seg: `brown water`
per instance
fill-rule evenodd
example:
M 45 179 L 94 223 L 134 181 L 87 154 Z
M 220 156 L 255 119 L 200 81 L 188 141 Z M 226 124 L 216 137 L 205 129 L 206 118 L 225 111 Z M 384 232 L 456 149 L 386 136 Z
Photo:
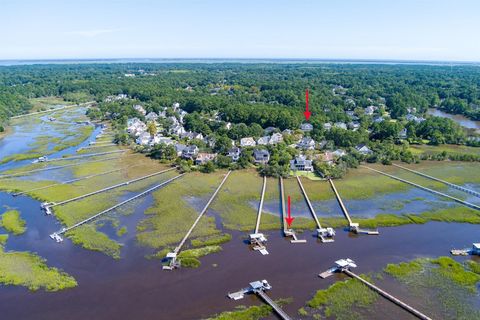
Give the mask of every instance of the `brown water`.
M 136 246 L 133 238 L 129 238 L 123 250 L 121 260 L 116 261 L 102 254 L 88 251 L 72 245 L 68 240 L 61 244 L 55 243 L 48 238 L 48 231 L 56 228 L 54 220 L 39 213 L 37 202 L 26 197 L 9 200 L 3 192 L 1 202 L 15 201 L 22 213 L 26 212 L 28 230 L 25 237 L 15 237 L 6 247 L 18 250 L 28 248 L 47 258 L 49 264 L 63 269 L 76 278 L 79 284 L 77 288 L 55 293 L 31 292 L 21 287 L 0 287 L 0 301 L 1 319 L 90 319 L 201 319 L 222 311 L 231 310 L 241 304 L 251 305 L 261 303 L 255 296 L 249 296 L 241 301 L 230 301 L 225 294 L 245 287 L 253 280 L 266 279 L 274 286 L 269 294 L 273 299 L 293 297 L 293 302 L 285 307 L 286 312 L 297 318 L 297 310 L 319 289 L 325 288 L 344 277 L 340 275 L 323 280 L 317 277 L 318 273 L 329 268 L 336 259 L 350 257 L 358 263 L 358 274 L 379 271 L 388 263 L 394 263 L 419 257 L 446 255 L 451 247 L 465 247 L 478 240 L 479 227 L 475 225 L 435 223 L 388 228 L 381 228 L 381 236 L 355 236 L 338 229 L 335 243 L 321 245 L 313 236 L 313 232 L 307 232 L 301 236 L 308 239 L 308 244 L 291 244 L 277 232 L 268 233 L 268 257 L 249 250 L 243 241 L 248 234 L 234 231 L 232 241 L 224 245 L 222 252 L 202 258 L 202 266 L 197 269 L 182 269 L 171 272 L 162 271 L 160 261 L 144 259 L 146 251 Z M 395 315 L 395 319 L 411 319 L 410 315 L 391 304 L 379 301 L 375 306 L 376 314 L 368 317 L 372 319 L 385 319 L 386 315 Z M 416 305 L 409 296 L 392 285 L 391 293 Z M 140 205 L 132 219 L 138 219 L 144 206 Z

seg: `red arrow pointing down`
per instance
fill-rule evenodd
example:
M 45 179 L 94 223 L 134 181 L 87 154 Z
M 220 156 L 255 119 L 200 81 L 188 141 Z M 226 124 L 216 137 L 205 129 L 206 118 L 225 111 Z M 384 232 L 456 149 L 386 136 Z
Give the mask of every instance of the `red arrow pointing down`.
M 287 223 L 288 227 L 290 227 L 292 223 L 295 218 L 292 218 L 291 215 L 291 203 L 290 196 L 288 196 L 288 217 L 286 218 L 285 219 Z
M 306 109 L 304 113 L 306 120 L 308 121 L 311 115 L 311 113 L 309 111 L 309 92 L 307 88 L 306 90 L 305 96 L 306 98 Z

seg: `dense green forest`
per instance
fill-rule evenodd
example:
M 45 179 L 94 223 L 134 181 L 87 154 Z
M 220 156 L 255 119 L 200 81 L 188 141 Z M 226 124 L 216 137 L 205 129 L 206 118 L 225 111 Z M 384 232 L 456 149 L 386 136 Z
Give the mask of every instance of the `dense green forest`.
M 466 65 L 454 66 L 349 64 L 243 64 L 235 63 L 191 64 L 182 63 L 168 64 L 84 64 L 9 66 L 0 68 L 0 122 L 11 116 L 25 112 L 31 107 L 27 98 L 53 95 L 77 102 L 94 99 L 102 102 L 108 95 L 124 93 L 146 106 L 148 111 L 157 111 L 178 101 L 186 111 L 201 113 L 220 111 L 223 120 L 235 123 L 244 123 L 248 126 L 257 124 L 264 128 L 270 126 L 282 129 L 296 127 L 303 121 L 304 90 L 309 87 L 312 116 L 311 122 L 318 128 L 314 135 L 321 136 L 325 134 L 319 130 L 324 122 L 348 121 L 345 110 L 354 110 L 361 117 L 360 109 L 372 105 L 384 104 L 392 119 L 403 119 L 408 113 L 409 108 L 415 108 L 417 114 L 423 114 L 429 106 L 436 106 L 450 112 L 463 114 L 475 120 L 480 120 L 480 68 Z M 440 142 L 461 143 L 464 138 L 459 134 L 450 132 L 444 137 L 437 137 Z M 123 117 L 125 112 L 120 104 L 113 104 L 107 107 L 115 117 Z M 341 145 L 349 145 L 349 140 L 361 141 L 362 137 L 333 137 Z M 433 133 L 420 129 L 410 134 L 430 139 Z M 434 134 L 443 134 L 445 130 L 451 130 L 452 124 L 444 122 Z M 374 137 L 378 137 L 389 131 L 380 128 Z M 204 125 L 202 130 L 216 129 Z M 127 72 L 136 77 L 126 77 Z

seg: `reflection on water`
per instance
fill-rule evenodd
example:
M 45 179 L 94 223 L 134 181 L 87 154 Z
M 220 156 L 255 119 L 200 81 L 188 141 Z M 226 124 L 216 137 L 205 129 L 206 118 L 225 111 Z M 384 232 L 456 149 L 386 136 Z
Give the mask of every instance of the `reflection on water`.
M 462 115 L 456 114 L 450 114 L 436 108 L 429 108 L 427 112 L 427 114 L 434 116 L 452 119 L 460 125 L 466 128 L 470 129 L 474 129 L 478 132 L 480 132 L 480 121 L 473 121 Z

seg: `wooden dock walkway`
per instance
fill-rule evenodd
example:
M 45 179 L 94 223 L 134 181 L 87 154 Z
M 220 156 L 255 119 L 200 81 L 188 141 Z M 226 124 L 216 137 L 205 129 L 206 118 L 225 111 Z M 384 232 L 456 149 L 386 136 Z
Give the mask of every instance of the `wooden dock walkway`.
M 175 257 L 171 260 L 171 265 L 175 264 L 176 258 L 177 254 L 178 255 L 186 241 L 189 237 L 202 217 L 206 212 L 220 190 L 224 184 L 231 173 L 229 170 L 215 191 L 212 195 L 207 203 L 196 219 L 179 244 L 175 248 L 173 252 Z
M 418 318 L 424 320 L 432 320 L 432 319 L 419 311 L 391 295 L 378 287 L 367 281 L 348 269 L 345 268 L 341 271 L 353 278 L 357 279 L 368 287 L 387 299 L 391 301 Z
M 267 179 L 265 175 L 263 178 L 263 184 L 261 193 L 261 197 L 259 205 L 257 214 L 257 218 L 254 232 L 256 235 L 259 231 L 259 230 L 261 218 L 263 208 L 264 198 L 265 193 L 266 189 Z
M 393 166 L 400 168 L 418 175 L 427 178 L 444 184 L 448 186 L 467 193 L 475 196 L 480 198 L 480 193 L 475 191 L 458 185 L 426 174 L 406 167 L 396 164 L 392 163 Z
M 287 236 L 287 231 L 286 216 L 285 201 L 284 184 L 283 179 L 281 176 L 279 179 L 280 188 L 281 202 L 282 224 L 284 235 Z
M 435 190 L 422 186 L 418 184 L 401 178 L 372 168 L 367 166 L 361 166 L 363 167 L 396 180 L 400 181 L 418 188 L 431 193 L 444 197 L 471 208 L 480 211 L 480 206 L 474 204 L 457 198 Z
M 88 157 L 92 157 L 104 155 L 120 153 L 124 153 L 128 150 L 115 150 L 113 151 L 102 152 L 96 153 L 91 153 L 73 156 L 61 158 L 55 158 L 46 160 L 45 162 L 51 162 L 68 160 L 72 160 L 84 158 Z
M 72 198 L 56 203 L 52 203 L 47 207 L 51 208 L 69 203 L 83 199 L 101 193 L 115 189 L 124 186 L 140 181 L 144 180 L 151 177 L 162 174 L 169 171 L 176 170 L 176 167 L 172 167 L 174 168 L 171 168 L 160 171 L 144 176 L 131 180 L 118 184 L 111 186 L 92 192 L 85 194 Z
M 41 172 L 45 171 L 54 170 L 65 168 L 82 165 L 85 164 L 89 163 L 102 162 L 104 161 L 116 159 L 118 157 L 111 157 L 109 158 L 87 161 L 77 163 L 51 167 L 35 169 L 26 171 L 18 172 L 10 174 L 2 174 L 0 175 L 0 179 L 5 178 L 9 178 L 18 176 L 27 175 L 33 173 Z
M 119 146 L 115 143 L 108 143 L 106 144 L 96 144 L 83 147 L 77 149 L 77 153 L 78 152 L 82 150 L 98 149 L 103 148 L 115 146 Z
M 351 226 L 353 222 L 352 221 L 348 212 L 334 184 L 332 179 L 329 178 L 328 180 L 331 187 L 334 193 L 344 215 L 348 222 L 349 226 Z
M 284 320 L 292 320 L 292 318 L 281 309 L 279 305 L 274 302 L 263 290 L 256 290 L 253 292 L 263 299 L 266 303 L 270 305 L 280 318 Z
M 322 227 L 319 221 L 315 211 L 312 204 L 304 187 L 299 176 L 296 176 L 297 181 L 304 196 L 306 202 L 309 208 L 313 218 L 315 221 L 318 229 L 322 229 Z
M 136 166 L 138 165 L 134 165 L 132 166 L 128 166 L 128 167 L 111 170 L 104 172 L 90 175 L 65 181 L 60 183 L 56 183 L 41 187 L 35 188 L 28 190 L 12 194 L 14 195 L 12 196 L 18 196 L 26 194 L 32 192 L 47 189 L 56 186 L 69 184 L 88 179 L 101 176 L 120 171 L 123 171 Z
M 137 199 L 166 185 L 179 178 L 183 177 L 186 173 L 183 173 L 165 181 L 138 194 L 128 199 L 123 201 L 118 204 L 100 212 L 69 227 L 60 230 L 51 235 L 51 238 L 54 235 L 60 235 L 95 219 L 104 214 L 114 210 L 122 206 L 127 203 Z

